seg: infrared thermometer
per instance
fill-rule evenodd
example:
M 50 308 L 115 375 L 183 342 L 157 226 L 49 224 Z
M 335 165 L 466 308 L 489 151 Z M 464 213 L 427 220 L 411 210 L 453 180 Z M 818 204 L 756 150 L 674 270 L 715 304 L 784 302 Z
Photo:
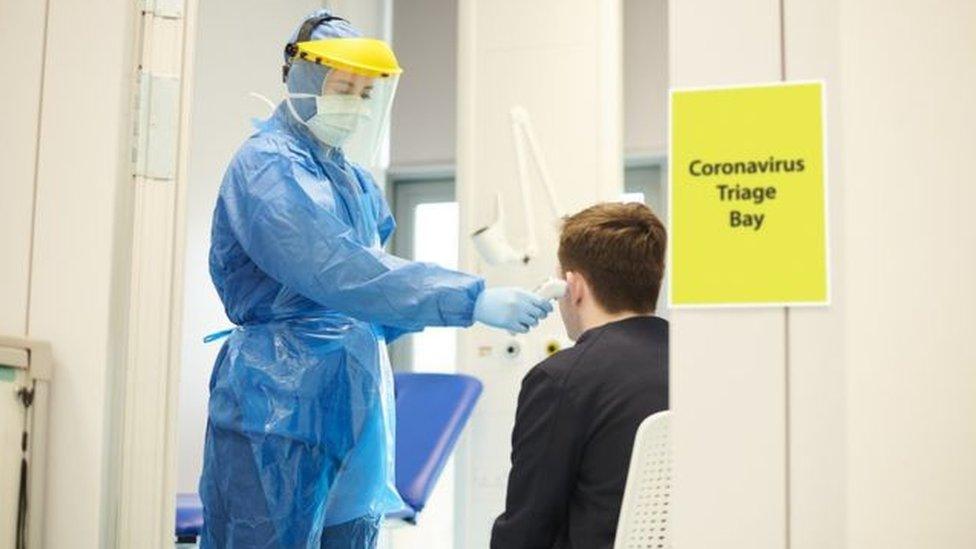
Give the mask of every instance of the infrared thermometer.
M 553 278 L 549 278 L 533 292 L 538 296 L 546 300 L 556 300 L 562 298 L 566 293 L 568 286 L 567 282 L 564 280 Z
M 547 301 L 557 300 L 561 298 L 566 294 L 568 286 L 567 282 L 564 280 L 554 278 L 550 278 L 534 290 L 535 295 Z M 512 337 L 517 335 L 513 332 L 508 332 Z

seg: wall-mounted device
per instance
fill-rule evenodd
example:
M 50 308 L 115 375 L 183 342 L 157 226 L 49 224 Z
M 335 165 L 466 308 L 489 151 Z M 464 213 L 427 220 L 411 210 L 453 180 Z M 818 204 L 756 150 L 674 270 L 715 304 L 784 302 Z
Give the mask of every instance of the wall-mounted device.
M 525 249 L 521 251 L 515 249 L 509 242 L 506 236 L 505 219 L 501 195 L 496 194 L 496 203 L 495 221 L 488 225 L 479 229 L 472 234 L 473 244 L 480 256 L 490 265 L 497 265 L 512 264 L 520 262 L 527 263 L 536 252 L 535 248 L 534 235 L 530 237 L 530 241 Z
M 529 185 L 529 156 L 531 155 L 546 194 L 553 217 L 559 222 L 564 216 L 564 211 L 559 202 L 548 167 L 537 140 L 530 117 L 526 109 L 520 106 L 515 106 L 510 109 L 510 119 L 517 166 L 517 182 L 520 190 L 526 238 L 525 246 L 521 250 L 512 245 L 507 238 L 501 192 L 496 194 L 496 205 L 495 220 L 472 234 L 473 243 L 480 256 L 490 265 L 500 265 L 522 263 L 527 265 L 537 253 L 538 245 L 533 215 L 532 194 Z

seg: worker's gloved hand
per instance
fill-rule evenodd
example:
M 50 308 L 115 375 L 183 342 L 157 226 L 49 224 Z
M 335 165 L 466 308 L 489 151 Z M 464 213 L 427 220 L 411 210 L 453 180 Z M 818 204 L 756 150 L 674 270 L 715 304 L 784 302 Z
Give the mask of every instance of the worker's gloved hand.
M 482 292 L 476 301 L 473 316 L 474 320 L 490 326 L 507 330 L 511 332 L 524 333 L 528 332 L 530 328 L 535 326 L 552 311 L 552 305 L 546 300 L 532 293 L 519 288 L 510 287 L 488 288 Z

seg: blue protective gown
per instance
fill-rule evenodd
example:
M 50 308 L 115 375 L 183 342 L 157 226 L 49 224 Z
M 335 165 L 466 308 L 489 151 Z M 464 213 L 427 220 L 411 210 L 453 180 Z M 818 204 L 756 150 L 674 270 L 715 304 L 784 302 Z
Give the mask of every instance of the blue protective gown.
M 203 473 L 200 484 L 205 516 L 203 547 L 333 547 L 329 535 L 373 536 L 378 517 L 403 506 L 394 484 L 394 417 L 392 377 L 384 344 L 398 335 L 430 326 L 470 326 L 475 301 L 485 286 L 482 279 L 428 264 L 408 261 L 385 253 L 381 247 L 396 227 L 387 205 L 369 174 L 345 160 L 340 150 L 324 147 L 280 105 L 273 116 L 239 149 L 225 173 L 213 217 L 210 263 L 211 276 L 231 321 L 237 326 L 221 349 L 212 375 Z

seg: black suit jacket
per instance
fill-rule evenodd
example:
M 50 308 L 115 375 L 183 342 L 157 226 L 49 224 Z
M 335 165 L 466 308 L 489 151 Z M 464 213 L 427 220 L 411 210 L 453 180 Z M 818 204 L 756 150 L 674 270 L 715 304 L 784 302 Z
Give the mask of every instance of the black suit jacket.
M 640 422 L 654 413 L 668 408 L 668 322 L 658 317 L 642 316 L 611 323 L 585 332 L 573 347 L 558 353 L 533 368 L 523 380 L 512 438 L 512 468 L 509 478 L 505 512 L 493 524 L 491 549 L 612 548 L 635 435 Z

